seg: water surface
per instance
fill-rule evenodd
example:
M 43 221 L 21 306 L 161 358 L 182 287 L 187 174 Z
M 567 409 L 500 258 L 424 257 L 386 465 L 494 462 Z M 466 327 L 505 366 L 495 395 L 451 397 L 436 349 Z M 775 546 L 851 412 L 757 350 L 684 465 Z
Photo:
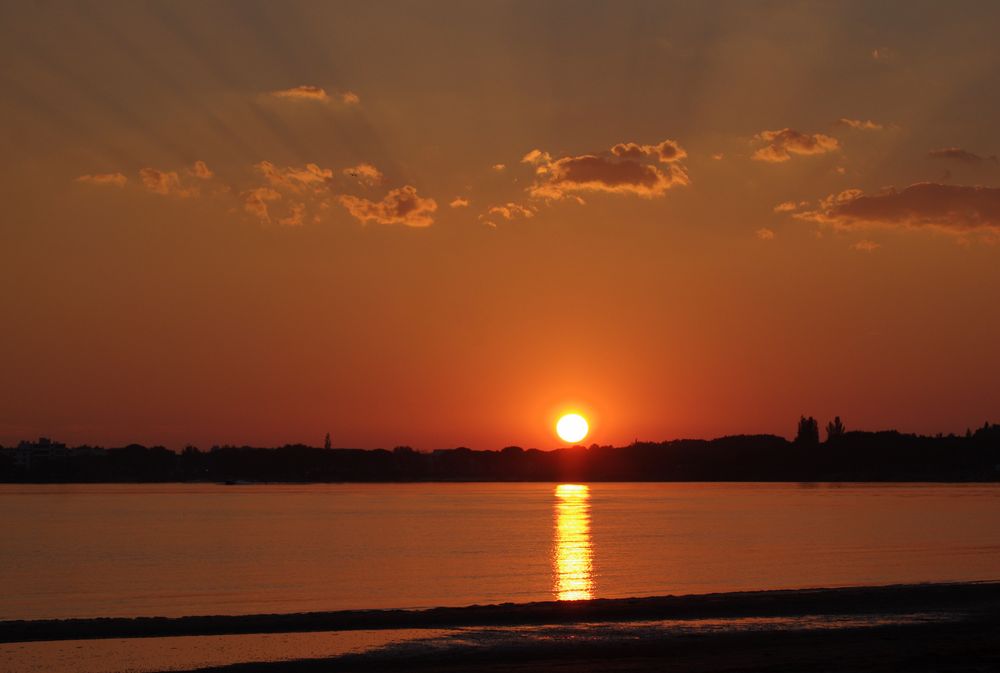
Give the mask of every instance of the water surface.
M 408 607 L 806 587 L 1000 579 L 1000 485 L 867 485 L 805 486 L 793 484 L 476 484 L 294 485 L 140 485 L 0 486 L 0 620 L 60 617 L 223 614 Z

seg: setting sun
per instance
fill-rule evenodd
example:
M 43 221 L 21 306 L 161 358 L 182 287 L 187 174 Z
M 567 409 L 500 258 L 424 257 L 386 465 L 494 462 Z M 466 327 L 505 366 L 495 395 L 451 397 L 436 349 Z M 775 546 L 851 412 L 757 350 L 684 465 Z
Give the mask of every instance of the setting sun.
M 557 423 L 556 427 L 556 431 L 559 437 L 566 442 L 575 443 L 581 441 L 586 437 L 589 431 L 587 420 L 580 415 L 572 412 L 561 417 Z

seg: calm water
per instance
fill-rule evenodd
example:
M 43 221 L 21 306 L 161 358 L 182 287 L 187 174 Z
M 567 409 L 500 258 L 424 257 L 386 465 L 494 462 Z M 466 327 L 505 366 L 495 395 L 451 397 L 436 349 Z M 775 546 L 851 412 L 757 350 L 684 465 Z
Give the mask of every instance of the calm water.
M 320 485 L 288 486 L 142 485 L 0 486 L 0 619 L 97 616 L 220 614 L 449 605 L 819 586 L 1000 579 L 1000 486 L 882 485 L 811 486 L 743 484 L 420 484 L 416 485 Z

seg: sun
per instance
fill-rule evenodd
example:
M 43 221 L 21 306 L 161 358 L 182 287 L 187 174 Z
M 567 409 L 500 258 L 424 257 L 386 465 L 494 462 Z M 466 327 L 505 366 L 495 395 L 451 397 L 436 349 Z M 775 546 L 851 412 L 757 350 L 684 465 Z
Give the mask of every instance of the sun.
M 588 423 L 584 417 L 575 413 L 571 413 L 563 416 L 559 419 L 556 425 L 556 431 L 559 437 L 564 441 L 570 443 L 576 443 L 584 439 L 587 435 L 589 431 L 589 427 Z

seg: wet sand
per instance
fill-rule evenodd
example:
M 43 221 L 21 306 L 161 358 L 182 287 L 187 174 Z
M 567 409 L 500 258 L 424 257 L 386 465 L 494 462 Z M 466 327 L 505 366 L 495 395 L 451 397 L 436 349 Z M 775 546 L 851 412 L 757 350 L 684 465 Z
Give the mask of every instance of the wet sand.
M 96 638 L 269 633 L 369 629 L 427 628 L 427 638 L 334 657 L 235 664 L 190 670 L 236 673 L 409 670 L 416 671 L 675 671 L 679 673 L 718 671 L 1000 671 L 1000 583 L 968 583 L 755 592 L 633 599 L 445 608 L 415 611 L 359 611 L 281 615 L 164 619 L 103 619 L 0 623 L 0 641 L 15 642 Z M 428 629 L 455 628 L 444 638 Z
M 1000 670 L 1000 623 L 995 619 L 940 624 L 900 625 L 838 630 L 794 630 L 668 635 L 655 642 L 634 642 L 629 640 L 595 643 L 553 642 L 549 646 L 512 649 L 479 648 L 462 651 L 442 651 L 409 656 L 383 652 L 304 661 L 246 664 L 198 669 L 199 673 L 317 673 L 325 672 L 416 671 L 424 673 L 456 673 L 460 671 L 533 673 L 583 671 L 702 673 L 734 672 L 757 673 L 828 673 L 849 671 L 862 673 L 917 672 L 982 673 Z

